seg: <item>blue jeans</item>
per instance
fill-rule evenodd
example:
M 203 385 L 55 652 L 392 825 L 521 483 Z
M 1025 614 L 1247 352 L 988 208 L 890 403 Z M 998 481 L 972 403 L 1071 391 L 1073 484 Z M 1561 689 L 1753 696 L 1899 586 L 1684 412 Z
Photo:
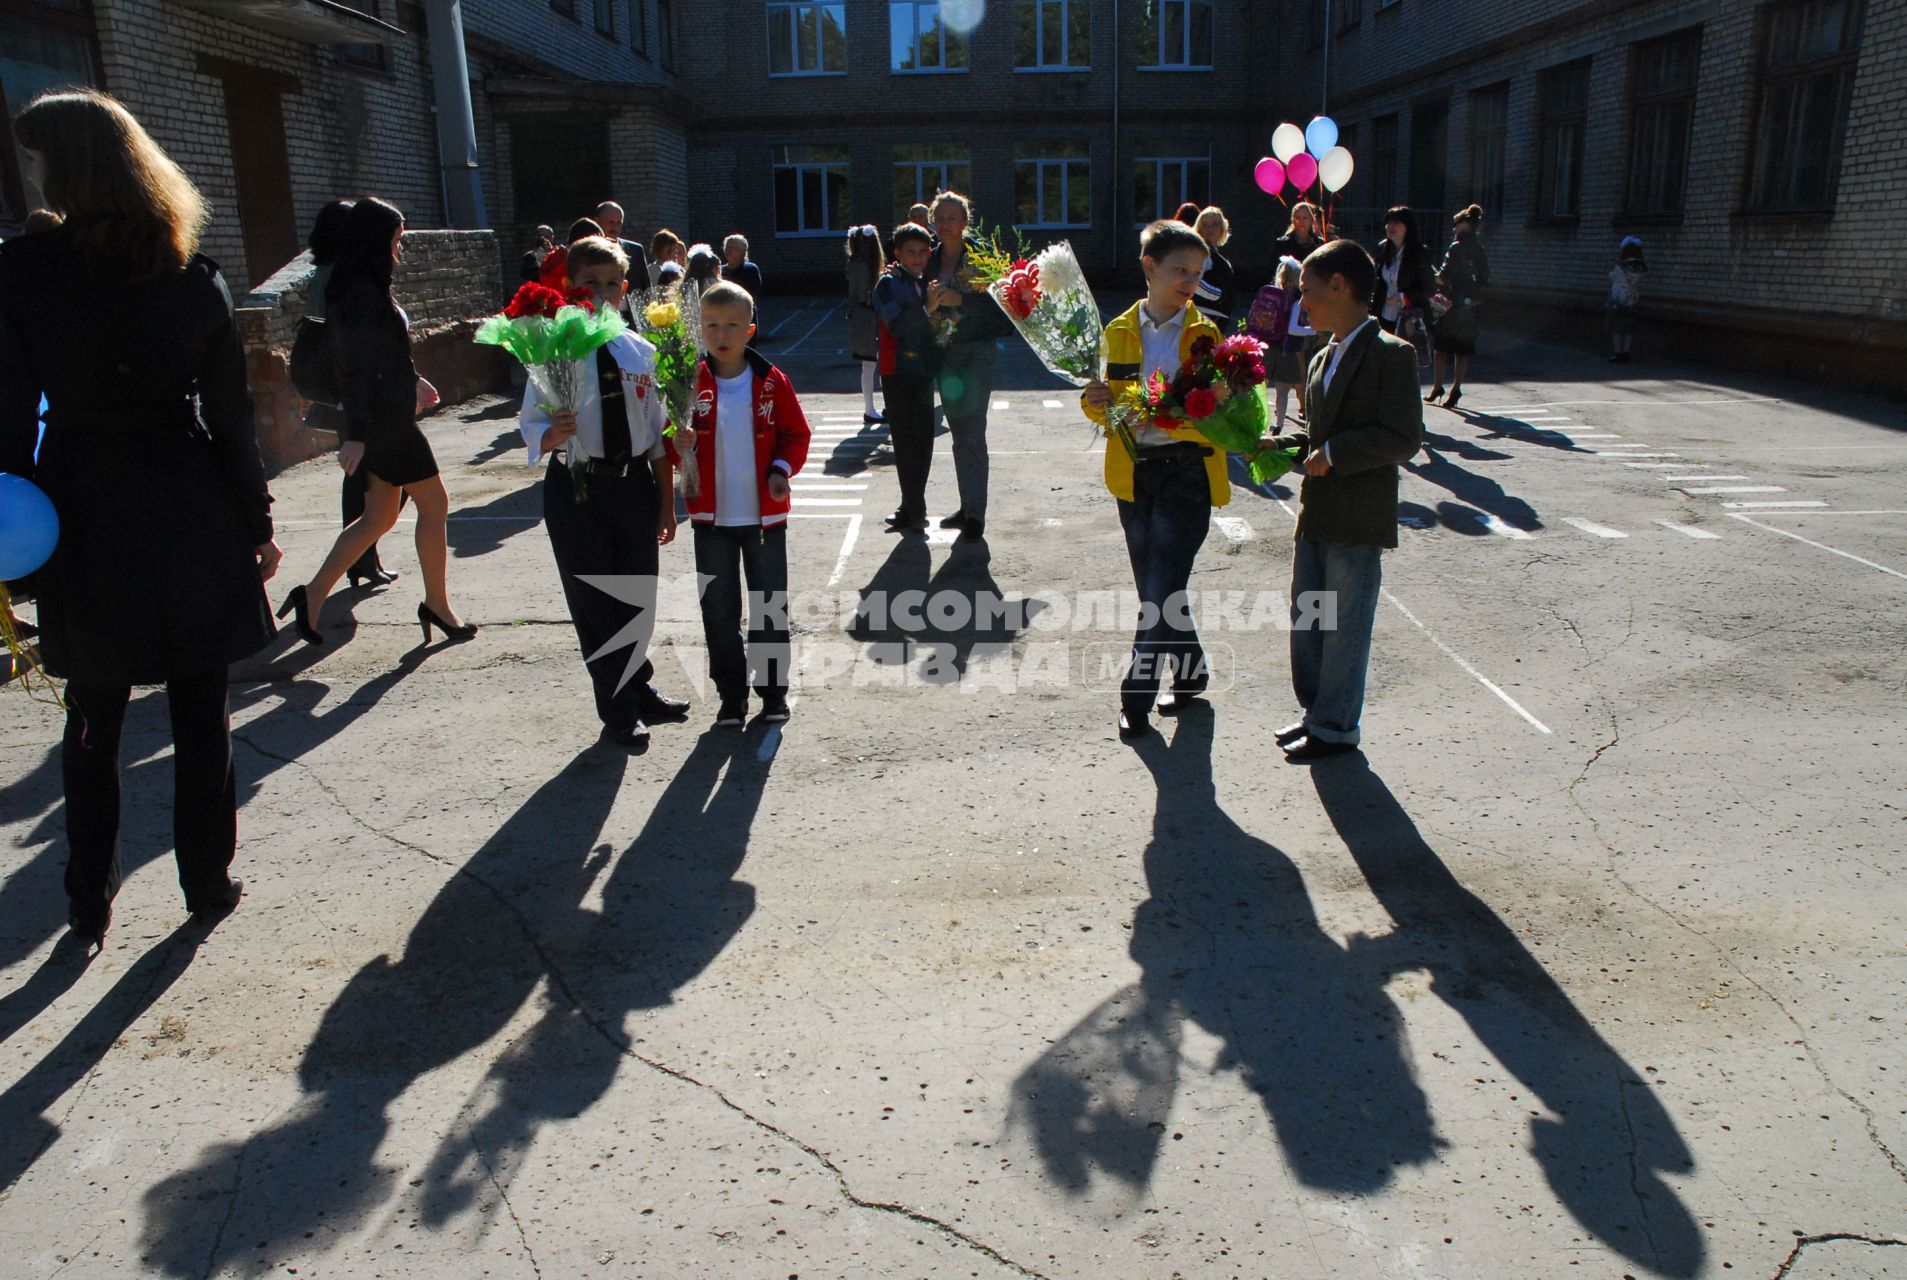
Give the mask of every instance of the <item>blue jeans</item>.
M 693 528 L 696 571 L 708 579 L 701 595 L 701 611 L 711 679 L 723 701 L 745 698 L 750 683 L 764 699 L 788 693 L 791 661 L 787 590 L 786 525 L 723 527 L 697 522 Z M 747 585 L 746 634 L 744 639 L 744 577 Z
M 1129 668 L 1122 687 L 1122 709 L 1135 719 L 1149 714 L 1168 670 L 1176 684 L 1203 687 L 1207 676 L 1206 657 L 1191 617 L 1187 586 L 1195 558 L 1209 531 L 1211 506 L 1210 488 L 1203 458 L 1191 453 L 1160 461 L 1142 460 L 1134 466 L 1134 500 L 1119 500 L 1118 506 L 1142 611 Z
M 1292 587 L 1291 673 L 1296 700 L 1303 710 L 1307 735 L 1326 742 L 1358 744 L 1375 613 L 1381 588 L 1382 548 L 1302 539 L 1295 542 Z

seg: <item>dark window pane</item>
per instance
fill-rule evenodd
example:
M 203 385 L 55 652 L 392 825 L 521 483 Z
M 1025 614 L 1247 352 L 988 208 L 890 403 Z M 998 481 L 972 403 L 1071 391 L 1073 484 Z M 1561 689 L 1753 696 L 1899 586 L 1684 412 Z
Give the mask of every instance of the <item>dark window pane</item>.
M 1016 221 L 1025 224 L 1039 222 L 1038 209 L 1039 166 L 1037 162 L 1020 162 L 1015 165 L 1015 185 Z
M 1039 54 L 1040 25 L 1043 8 L 1036 0 L 1018 0 L 1016 9 L 1015 48 L 1015 66 L 1023 68 L 1037 67 L 1040 63 Z
M 1141 160 L 1135 169 L 1134 204 L 1135 218 L 1144 223 L 1156 220 L 1159 215 L 1160 199 L 1159 166 L 1154 162 Z
M 1160 64 L 1181 65 L 1186 59 L 1186 18 L 1183 0 L 1163 0 Z
M 792 12 L 787 10 L 770 11 L 768 20 L 770 71 L 777 74 L 785 74 L 793 71 Z
M 1064 169 L 1066 176 L 1066 221 L 1076 225 L 1090 225 L 1090 189 L 1089 166 L 1085 161 L 1066 162 Z
M 832 72 L 843 72 L 846 68 L 846 43 L 844 5 L 832 4 L 824 7 L 820 12 L 821 36 L 821 70 Z
M 776 198 L 776 228 L 779 233 L 792 233 L 800 230 L 799 191 L 799 171 L 792 168 L 777 168 L 774 175 Z
M 847 226 L 847 216 L 849 189 L 849 181 L 846 169 L 829 169 L 827 173 L 827 221 L 817 229 L 840 230 Z
M 796 47 L 797 69 L 801 71 L 812 71 L 819 68 L 819 16 L 812 7 L 805 7 L 797 11 Z
M 1066 30 L 1065 65 L 1082 68 L 1090 66 L 1090 0 L 1065 0 L 1064 7 Z
M 1156 65 L 1163 61 L 1159 37 L 1161 18 L 1158 9 L 1168 0 L 1145 0 L 1139 26 L 1138 59 L 1142 65 Z
M 1189 63 L 1202 66 L 1211 65 L 1213 61 L 1213 10 L 1211 5 L 1200 0 L 1192 0 L 1190 7 L 1190 40 Z

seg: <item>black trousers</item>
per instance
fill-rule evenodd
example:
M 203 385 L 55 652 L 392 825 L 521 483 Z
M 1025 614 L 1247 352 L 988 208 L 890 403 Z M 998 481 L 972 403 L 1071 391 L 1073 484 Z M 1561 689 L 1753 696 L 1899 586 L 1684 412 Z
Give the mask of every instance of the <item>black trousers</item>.
M 923 519 L 926 515 L 925 493 L 930 471 L 934 440 L 934 379 L 893 373 L 882 378 L 886 420 L 894 453 L 900 496 L 897 514 L 904 519 Z
M 789 687 L 791 654 L 787 591 L 786 525 L 725 527 L 698 522 L 694 527 L 696 572 L 707 581 L 701 595 L 701 611 L 711 679 L 723 701 L 745 697 L 750 684 L 765 698 L 786 694 Z M 746 641 L 742 631 L 744 577 L 748 596 Z
M 178 875 L 189 911 L 217 907 L 229 885 L 228 871 L 236 848 L 236 799 L 225 669 L 166 681 L 174 745 L 175 782 L 173 820 Z M 131 691 L 128 685 L 96 685 L 70 681 L 64 694 L 69 708 L 61 753 L 69 853 L 65 883 L 73 916 L 85 926 L 103 921 L 122 882 L 119 834 L 120 804 L 120 742 Z
M 641 701 L 654 674 L 648 655 L 654 628 L 659 561 L 658 522 L 662 497 L 649 463 L 638 460 L 626 474 L 595 468 L 584 475 L 585 497 L 579 500 L 568 464 L 552 457 L 543 488 L 545 521 L 562 585 L 593 688 L 597 713 L 604 725 L 614 730 L 628 729 L 641 719 Z M 646 624 L 637 642 L 600 653 L 625 627 L 646 613 Z M 578 575 L 604 575 L 626 579 L 615 594 L 583 581 Z

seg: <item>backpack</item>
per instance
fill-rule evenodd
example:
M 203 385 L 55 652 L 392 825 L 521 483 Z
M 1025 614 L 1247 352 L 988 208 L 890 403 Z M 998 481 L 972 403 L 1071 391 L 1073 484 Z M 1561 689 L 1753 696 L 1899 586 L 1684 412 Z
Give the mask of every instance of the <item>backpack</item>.
M 336 351 L 324 321 L 310 316 L 300 318 L 288 360 L 288 373 L 295 392 L 304 400 L 329 405 L 340 405 L 342 396 Z

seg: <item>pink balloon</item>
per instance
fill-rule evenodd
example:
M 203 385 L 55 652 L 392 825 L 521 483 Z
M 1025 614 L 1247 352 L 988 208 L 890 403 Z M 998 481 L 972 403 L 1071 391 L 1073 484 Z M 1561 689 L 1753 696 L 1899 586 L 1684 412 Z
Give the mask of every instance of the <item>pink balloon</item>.
M 1265 193 L 1276 195 L 1282 188 L 1286 179 L 1286 168 L 1279 160 L 1272 156 L 1266 156 L 1256 163 L 1254 174 L 1256 183 Z
M 1290 160 L 1286 167 L 1286 174 L 1293 187 L 1302 192 L 1314 185 L 1318 178 L 1317 160 L 1307 152 L 1301 152 Z

